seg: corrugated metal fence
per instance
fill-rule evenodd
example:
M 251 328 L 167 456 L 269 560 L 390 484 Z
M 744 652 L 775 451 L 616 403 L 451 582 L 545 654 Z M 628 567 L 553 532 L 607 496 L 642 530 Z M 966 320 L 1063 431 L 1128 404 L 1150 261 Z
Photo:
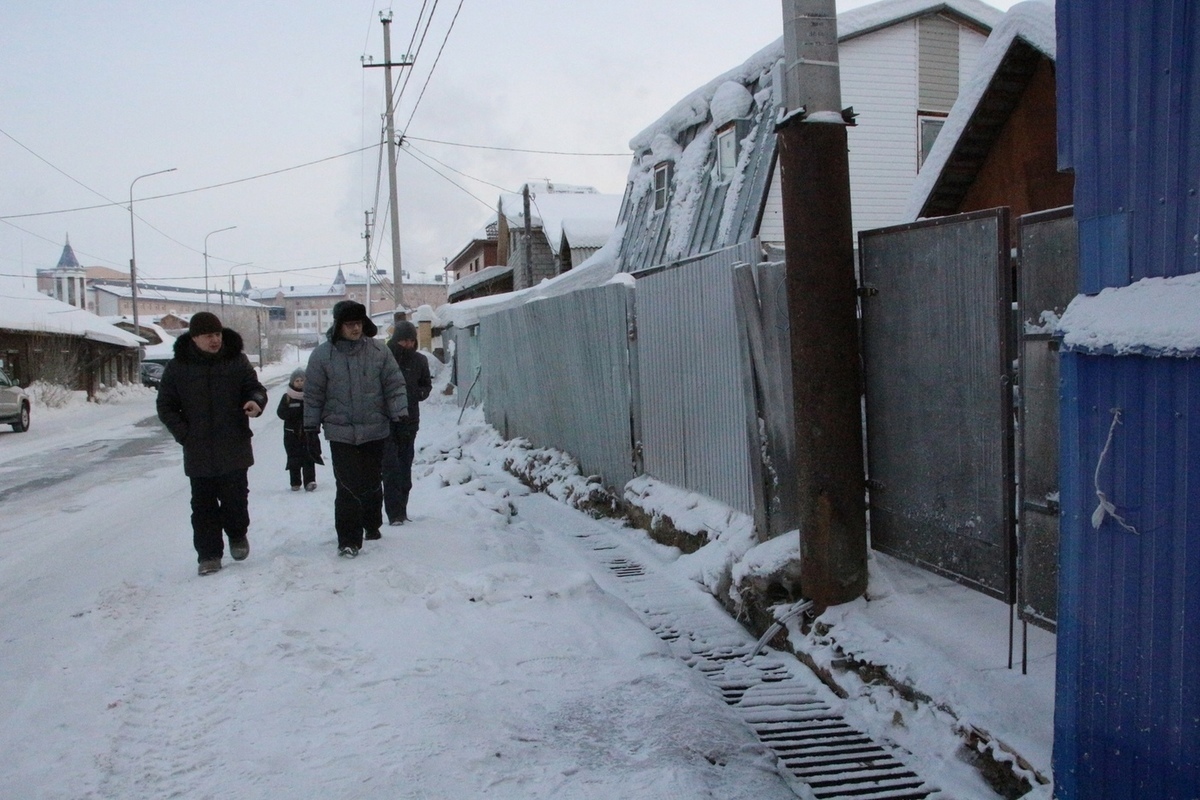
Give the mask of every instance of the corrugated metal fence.
M 576 456 L 584 473 L 600 475 L 608 486 L 621 486 L 634 476 L 631 431 L 633 410 L 629 339 L 633 309 L 633 290 L 625 284 L 609 284 L 535 302 L 486 316 L 478 324 L 485 416 L 505 437 L 524 437 L 537 446 L 559 448 Z
M 454 332 L 460 402 L 483 403 L 486 419 L 506 437 L 523 437 L 536 446 L 559 448 L 576 456 L 584 473 L 599 475 L 606 486 L 619 488 L 636 475 L 643 473 L 719 500 L 756 518 L 760 530 L 776 535 L 796 526 L 791 486 L 794 475 L 790 393 L 788 340 L 782 264 L 760 264 L 760 245 L 756 239 L 689 262 L 638 272 L 635 285 L 611 284 L 533 302 L 484 317 L 476 329 Z M 735 293 L 735 268 L 740 264 L 745 272 Z M 481 363 L 479 384 L 468 390 Z

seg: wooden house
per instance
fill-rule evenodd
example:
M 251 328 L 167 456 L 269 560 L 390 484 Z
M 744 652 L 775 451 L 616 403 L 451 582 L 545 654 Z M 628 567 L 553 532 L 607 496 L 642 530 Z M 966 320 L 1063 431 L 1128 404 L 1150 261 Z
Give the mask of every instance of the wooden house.
M 1012 9 L 992 33 L 980 55 L 978 68 L 947 118 L 941 135 L 931 151 L 910 195 L 905 221 L 1006 206 L 1011 209 L 1010 219 L 1014 226 L 1021 215 L 1073 204 L 1074 176 L 1058 170 L 1054 7 L 1048 4 L 1026 3 Z

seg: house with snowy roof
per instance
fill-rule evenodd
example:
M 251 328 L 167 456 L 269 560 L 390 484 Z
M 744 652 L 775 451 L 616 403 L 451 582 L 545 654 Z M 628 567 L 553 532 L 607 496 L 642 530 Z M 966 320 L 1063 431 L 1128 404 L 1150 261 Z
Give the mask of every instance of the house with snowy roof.
M 622 202 L 622 196 L 601 193 L 593 187 L 553 183 L 548 180 L 526 183 L 521 192 L 501 194 L 498 202 L 497 221 L 497 263 L 513 268 L 513 287 L 522 289 L 571 270 L 602 246 L 615 227 Z M 529 213 L 528 226 L 525 216 L 525 191 L 529 195 Z
M 1074 175 L 1058 170 L 1057 153 L 1056 48 L 1054 6 L 1043 2 L 1025 2 L 1012 7 L 995 28 L 978 56 L 976 71 L 964 85 L 911 190 L 903 221 L 942 216 L 1004 206 L 1011 208 L 1010 221 L 1014 226 L 1021 215 L 1067 206 L 1073 203 Z
M 783 38 L 678 101 L 664 116 L 630 140 L 634 155 L 620 218 L 626 224 L 619 254 L 621 269 L 629 272 L 678 262 L 757 237 L 765 246 L 783 246 L 782 197 L 774 128 L 782 102 Z M 842 100 L 856 122 L 848 131 L 852 211 L 854 232 L 902 222 L 911 189 L 960 92 L 972 74 L 989 33 L 1002 18 L 1002 12 L 977 0 L 884 0 L 837 16 Z
M 103 385 L 137 381 L 139 350 L 144 340 L 111 324 L 78 306 L 63 302 L 33 288 L 25 287 L 19 279 L 0 276 L 0 366 L 23 386 L 37 380 L 45 380 L 87 392 L 90 398 Z

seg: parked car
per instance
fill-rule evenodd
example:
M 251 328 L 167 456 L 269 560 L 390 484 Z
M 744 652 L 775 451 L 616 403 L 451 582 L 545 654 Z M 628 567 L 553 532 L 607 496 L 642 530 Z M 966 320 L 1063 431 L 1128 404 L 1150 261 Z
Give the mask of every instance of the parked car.
M 6 423 L 11 425 L 12 429 L 17 432 L 23 432 L 29 429 L 31 403 L 27 394 L 16 382 L 12 380 L 4 370 L 0 368 L 0 424 Z
M 141 381 L 144 386 L 155 388 L 159 387 L 164 369 L 164 365 L 154 362 L 143 362 L 140 369 Z

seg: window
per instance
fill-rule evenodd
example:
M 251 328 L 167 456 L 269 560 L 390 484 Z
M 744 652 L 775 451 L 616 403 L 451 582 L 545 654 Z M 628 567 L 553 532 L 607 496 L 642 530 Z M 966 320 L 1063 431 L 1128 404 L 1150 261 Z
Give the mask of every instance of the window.
M 716 142 L 716 179 L 723 182 L 729 180 L 736 170 L 737 158 L 737 149 L 736 126 L 731 123 L 717 133 Z
M 919 122 L 919 133 L 920 149 L 918 167 L 923 166 L 945 122 L 945 118 L 935 117 L 920 117 Z
M 667 206 L 671 176 L 671 162 L 662 162 L 655 166 L 654 171 L 654 210 L 658 211 L 663 209 Z

